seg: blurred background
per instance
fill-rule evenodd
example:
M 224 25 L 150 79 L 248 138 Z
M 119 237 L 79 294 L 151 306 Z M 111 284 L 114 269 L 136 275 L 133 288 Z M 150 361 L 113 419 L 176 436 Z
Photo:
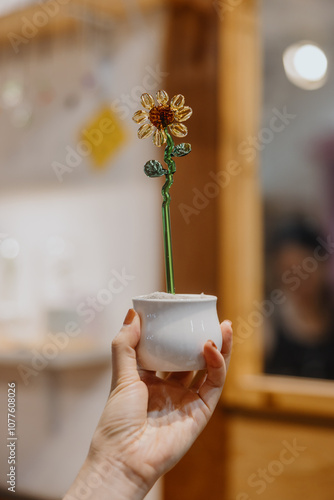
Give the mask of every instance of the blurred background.
M 147 160 L 163 156 L 150 139 L 139 141 L 132 115 L 140 106 L 140 94 L 164 89 L 172 96 L 181 92 L 194 113 L 188 125 L 192 154 L 180 160 L 172 192 L 172 228 L 176 292 L 217 294 L 219 315 L 234 321 L 235 345 L 226 390 L 210 424 L 184 459 L 149 493 L 148 500 L 251 500 L 258 498 L 297 500 L 307 498 L 332 500 L 334 488 L 334 418 L 333 208 L 334 118 L 332 101 L 333 79 L 333 9 L 330 0 L 262 0 L 0 0 L 0 499 L 8 498 L 7 399 L 8 383 L 15 382 L 17 394 L 17 499 L 61 499 L 84 460 L 94 430 L 110 390 L 110 342 L 119 329 L 133 296 L 164 289 L 160 181 L 146 178 L 142 168 Z

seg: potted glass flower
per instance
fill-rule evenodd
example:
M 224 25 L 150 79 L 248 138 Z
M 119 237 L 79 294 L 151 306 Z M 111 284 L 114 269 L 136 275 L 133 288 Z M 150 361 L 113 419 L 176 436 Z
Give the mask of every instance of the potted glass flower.
M 170 208 L 170 189 L 173 183 L 176 170 L 175 158 L 185 156 L 191 152 L 191 146 L 188 142 L 175 145 L 172 135 L 181 138 L 186 136 L 188 132 L 185 122 L 192 116 L 192 109 L 185 105 L 185 97 L 179 93 L 170 100 L 168 95 L 163 89 L 156 93 L 156 103 L 152 95 L 145 93 L 141 96 L 142 109 L 134 114 L 133 119 L 140 127 L 137 134 L 140 139 L 152 137 L 155 145 L 159 147 L 165 146 L 164 159 L 166 168 L 157 160 L 149 160 L 144 167 L 145 174 L 150 178 L 165 176 L 165 182 L 162 188 L 162 215 L 166 279 L 166 292 L 155 292 L 149 295 L 133 298 L 134 309 L 140 314 L 142 330 L 141 339 L 137 350 L 138 362 L 144 369 L 156 371 L 184 371 L 202 369 L 206 366 L 202 352 L 205 342 L 210 339 L 221 349 L 222 345 L 221 333 L 216 308 L 217 297 L 203 294 L 175 294 L 171 233 Z

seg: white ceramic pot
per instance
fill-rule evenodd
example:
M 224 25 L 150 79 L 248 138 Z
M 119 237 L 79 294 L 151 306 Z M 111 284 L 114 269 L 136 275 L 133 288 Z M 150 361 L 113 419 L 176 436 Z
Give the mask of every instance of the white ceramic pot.
M 220 351 L 222 346 L 222 337 L 216 307 L 217 297 L 208 295 L 174 295 L 159 293 L 133 298 L 133 305 L 141 319 L 141 338 L 137 350 L 138 364 L 145 369 L 155 371 L 191 371 L 205 368 L 205 361 L 203 355 L 203 347 L 206 341 L 212 340 Z

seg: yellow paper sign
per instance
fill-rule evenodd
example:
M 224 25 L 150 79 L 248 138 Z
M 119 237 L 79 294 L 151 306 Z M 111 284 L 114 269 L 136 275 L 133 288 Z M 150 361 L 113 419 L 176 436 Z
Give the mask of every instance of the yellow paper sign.
M 94 168 L 99 169 L 105 168 L 118 149 L 122 146 L 125 141 L 126 137 L 125 133 L 118 119 L 113 111 L 109 107 L 105 107 L 90 121 L 81 133 L 81 140 L 85 142 L 85 146 L 89 152 Z

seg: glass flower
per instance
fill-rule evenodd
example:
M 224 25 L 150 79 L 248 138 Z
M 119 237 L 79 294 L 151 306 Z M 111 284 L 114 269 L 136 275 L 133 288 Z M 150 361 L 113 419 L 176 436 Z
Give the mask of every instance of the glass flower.
M 140 127 L 138 131 L 138 137 L 141 139 L 149 137 L 153 135 L 153 143 L 159 147 L 167 142 L 166 127 L 175 137 L 183 137 L 187 135 L 188 131 L 183 122 L 189 119 L 192 114 L 192 110 L 189 106 L 185 106 L 185 100 L 184 96 L 180 94 L 176 95 L 170 100 L 168 94 L 163 90 L 159 90 L 156 94 L 157 106 L 152 95 L 145 93 L 141 95 L 141 103 L 144 109 L 138 111 L 133 115 L 133 119 Z

